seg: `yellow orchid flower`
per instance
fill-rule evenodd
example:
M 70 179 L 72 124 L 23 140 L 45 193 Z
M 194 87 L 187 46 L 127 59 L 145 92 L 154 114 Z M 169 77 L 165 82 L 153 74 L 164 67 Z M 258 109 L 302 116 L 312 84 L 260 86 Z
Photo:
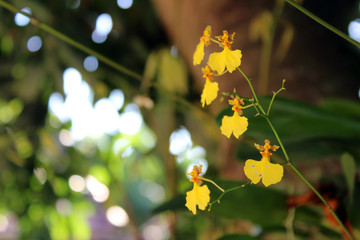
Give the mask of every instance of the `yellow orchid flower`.
M 240 50 L 231 50 L 231 45 L 233 42 L 234 37 L 235 33 L 234 33 L 229 36 L 228 32 L 224 30 L 222 36 L 218 36 L 216 37 L 221 43 L 221 44 L 224 48 L 222 52 L 220 52 L 212 53 L 209 58 L 208 65 L 213 69 L 217 71 L 219 75 L 223 74 L 226 68 L 230 73 L 234 71 L 238 67 L 239 67 L 241 63 L 241 59 L 242 55 Z
M 251 183 L 257 184 L 262 178 L 262 183 L 267 187 L 272 184 L 280 182 L 283 176 L 283 166 L 279 164 L 274 164 L 270 162 L 270 156 L 272 155 L 268 150 L 276 151 L 279 147 L 275 145 L 271 146 L 269 140 L 265 140 L 265 145 L 262 146 L 255 143 L 255 147 L 259 149 L 262 156 L 262 158 L 259 162 L 252 159 L 248 159 L 245 163 L 244 171 L 246 176 L 253 182 Z
M 236 96 L 233 100 L 229 100 L 229 104 L 233 105 L 232 109 L 234 112 L 233 116 L 224 116 L 222 120 L 222 124 L 220 128 L 222 134 L 230 138 L 231 134 L 232 134 L 237 138 L 244 133 L 247 129 L 248 125 L 248 121 L 246 117 L 240 116 L 243 113 L 240 106 L 244 104 L 243 100 L 237 97 Z
M 206 80 L 203 91 L 201 97 L 201 99 L 202 107 L 204 107 L 206 103 L 208 106 L 210 103 L 216 99 L 219 90 L 218 83 L 213 81 L 213 72 L 209 66 L 208 65 L 204 68 L 202 68 L 203 74 L 204 72 L 203 76 Z
M 206 206 L 209 204 L 210 200 L 210 191 L 207 186 L 208 185 L 199 186 L 202 184 L 202 180 L 201 180 L 199 175 L 202 174 L 202 165 L 198 166 L 194 165 L 192 172 L 188 174 L 193 177 L 189 180 L 194 183 L 193 184 L 193 188 L 192 190 L 187 192 L 186 195 L 186 202 L 185 206 L 195 215 L 197 211 L 197 206 L 198 206 L 200 210 L 205 210 Z
M 204 57 L 204 47 L 209 45 L 211 42 L 210 37 L 212 32 L 211 31 L 211 26 L 208 25 L 205 29 L 199 43 L 196 47 L 196 49 L 193 55 L 193 63 L 195 66 L 200 64 L 202 61 Z

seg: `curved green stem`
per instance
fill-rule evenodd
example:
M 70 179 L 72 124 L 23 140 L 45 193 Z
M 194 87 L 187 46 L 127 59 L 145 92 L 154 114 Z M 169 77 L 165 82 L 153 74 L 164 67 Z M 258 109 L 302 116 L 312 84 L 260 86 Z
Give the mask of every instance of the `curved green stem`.
M 31 15 L 16 8 L 10 4 L 1 0 L 0 1 L 0 5 L 15 14 L 20 13 L 30 18 L 30 22 L 34 25 L 63 41 L 76 48 L 88 54 L 96 57 L 100 61 L 128 76 L 140 81 L 142 80 L 142 76 L 139 74 L 115 62 L 93 50 L 78 42 L 74 40 L 62 33 L 56 30 L 48 25 L 43 23 L 31 16 Z
M 354 239 L 348 230 L 344 225 L 332 208 L 322 195 L 318 192 L 315 188 L 303 175 L 291 162 L 290 165 L 291 167 L 298 175 L 308 186 L 319 198 L 326 206 L 332 214 L 333 216 L 344 231 L 351 240 L 353 240 Z
M 315 15 L 304 8 L 293 0 L 286 0 L 287 4 L 288 3 L 312 19 L 339 36 L 346 40 L 352 44 L 357 47 L 360 47 L 360 43 L 355 40 L 351 38 L 346 34 L 334 27 Z
M 251 83 L 251 81 L 247 76 L 240 68 L 239 66 L 238 68 L 237 68 L 244 77 L 248 83 L 249 86 L 252 92 L 252 94 L 262 114 L 263 113 L 265 116 L 265 112 L 260 104 L 256 94 L 253 87 Z
M 277 132 L 269 118 L 266 116 L 261 115 L 266 119 L 266 120 L 271 128 L 280 146 L 282 150 L 286 160 L 287 160 L 287 162 L 291 164 L 290 159 L 284 146 Z
M 284 84 L 285 82 L 285 78 L 282 83 L 282 87 L 276 92 L 274 92 L 271 100 L 269 104 L 268 111 L 267 109 L 267 114 L 265 115 L 269 116 L 272 105 L 275 98 L 277 94 L 278 94 L 283 90 L 285 90 Z
M 222 198 L 226 193 L 242 188 L 246 186 L 252 182 L 250 181 L 248 182 L 243 184 L 239 186 L 234 187 L 223 191 L 221 195 L 215 200 L 210 203 L 209 204 L 209 208 L 208 210 L 210 211 L 213 204 L 217 203 L 217 202 L 219 203 Z
M 204 178 L 199 176 L 199 179 L 212 183 L 213 185 L 217 187 L 220 191 L 224 192 L 226 191 L 219 186 L 213 181 L 209 179 Z
M 253 94 L 254 98 L 258 105 L 257 106 L 261 110 L 262 114 L 260 114 L 261 116 L 265 118 L 273 132 L 283 152 L 287 162 L 287 165 L 290 165 L 291 167 L 298 175 L 301 179 L 319 198 L 326 206 L 332 214 L 338 223 L 351 240 L 353 240 L 352 236 L 342 222 L 334 211 L 329 204 L 325 199 L 316 189 L 304 176 L 292 163 L 282 142 L 276 130 L 273 125 L 268 116 L 270 109 L 271 105 L 269 106 L 268 112 L 266 115 L 265 113 L 259 102 L 257 98 L 257 96 L 252 86 L 250 79 L 242 72 L 240 68 L 238 68 L 238 69 L 246 79 Z M 210 206 L 217 201 L 219 201 L 228 190 L 227 190 L 221 194 L 219 198 L 211 203 L 210 202 Z M 283 84 L 281 88 L 275 93 L 274 92 L 273 98 L 271 102 L 272 105 L 272 103 L 275 97 L 279 92 L 283 90 Z M 241 187 L 236 187 L 239 188 Z

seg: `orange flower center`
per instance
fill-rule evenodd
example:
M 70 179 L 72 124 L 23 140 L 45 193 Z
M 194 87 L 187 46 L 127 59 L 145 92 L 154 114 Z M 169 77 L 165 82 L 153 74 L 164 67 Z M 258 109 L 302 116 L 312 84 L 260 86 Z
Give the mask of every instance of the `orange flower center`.
M 271 146 L 269 140 L 265 140 L 265 144 L 263 146 L 258 144 L 255 144 L 255 147 L 260 150 L 260 153 L 264 159 L 265 158 L 270 159 L 270 156 L 273 154 L 269 152 L 269 150 L 274 151 L 275 151 L 280 147 L 276 145 Z
M 236 112 L 241 115 L 242 113 L 243 115 L 242 106 L 240 105 L 244 105 L 243 99 L 241 99 L 237 97 L 232 100 L 229 100 L 229 102 L 232 106 L 233 105 L 232 109 L 235 113 Z
M 202 68 L 203 73 L 203 77 L 211 81 L 213 81 L 213 73 L 214 71 L 210 68 L 211 67 L 207 65 L 205 68 Z
M 229 34 L 225 29 L 222 36 L 216 36 L 216 38 L 220 41 L 223 46 L 228 48 L 231 49 L 231 45 L 233 42 L 235 33 L 234 33 L 230 35 Z
M 199 185 L 203 184 L 202 183 L 202 180 L 200 180 L 199 175 L 202 174 L 202 165 L 196 166 L 196 164 L 193 168 L 193 170 L 188 175 L 192 176 L 191 177 L 190 181 L 191 181 L 198 184 Z

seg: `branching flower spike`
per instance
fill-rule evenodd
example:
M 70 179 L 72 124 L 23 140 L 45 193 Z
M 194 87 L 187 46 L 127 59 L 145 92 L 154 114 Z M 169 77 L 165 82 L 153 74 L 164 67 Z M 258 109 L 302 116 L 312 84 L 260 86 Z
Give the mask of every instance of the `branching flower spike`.
M 241 105 L 245 104 L 244 103 L 243 100 L 237 97 L 236 96 L 233 100 L 229 100 L 229 104 L 233 105 L 232 109 L 234 112 L 233 116 L 224 116 L 222 120 L 222 124 L 220 128 L 222 134 L 230 138 L 231 134 L 233 134 L 237 139 L 241 135 L 247 130 L 248 124 L 248 119 L 245 117 L 239 115 L 243 114 Z
M 206 80 L 203 91 L 201 97 L 201 99 L 202 107 L 204 107 L 206 103 L 208 106 L 210 103 L 216 99 L 217 95 L 219 90 L 218 83 L 214 81 L 213 76 L 213 72 L 214 72 L 208 65 L 204 68 L 202 68 L 203 74 L 203 76 Z
M 196 49 L 193 56 L 193 63 L 195 66 L 200 64 L 202 61 L 204 57 L 204 47 L 209 45 L 211 42 L 211 38 L 210 40 L 211 34 L 211 26 L 207 26 L 204 31 L 199 43 L 196 47 Z
M 227 31 L 223 31 L 223 35 L 221 36 L 217 36 L 216 38 L 220 41 L 222 46 L 224 48 L 222 52 L 212 53 L 209 58 L 208 65 L 213 69 L 217 71 L 219 75 L 220 75 L 224 73 L 226 67 L 230 73 L 234 71 L 238 67 L 239 67 L 241 63 L 241 59 L 242 55 L 240 50 L 231 50 L 231 45 L 233 42 L 234 37 L 235 33 L 229 35 Z
M 197 211 L 197 206 L 198 206 L 200 210 L 205 210 L 206 206 L 209 204 L 210 200 L 210 191 L 207 186 L 207 185 L 200 186 L 202 183 L 201 177 L 198 175 L 202 174 L 202 165 L 196 166 L 196 164 L 193 168 L 192 172 L 188 174 L 192 177 L 190 180 L 193 184 L 193 188 L 192 190 L 187 192 L 186 195 L 186 202 L 185 206 L 195 215 Z
M 256 161 L 249 158 L 245 163 L 244 171 L 246 176 L 253 182 L 251 183 L 257 184 L 262 178 L 262 183 L 267 187 L 272 184 L 280 182 L 283 176 L 283 166 L 279 164 L 274 164 L 270 163 L 270 156 L 273 154 L 268 151 L 276 151 L 279 147 L 275 145 L 271 146 L 269 140 L 265 140 L 265 145 L 262 146 L 258 144 L 255 144 L 255 147 L 260 150 L 262 157 L 261 161 Z

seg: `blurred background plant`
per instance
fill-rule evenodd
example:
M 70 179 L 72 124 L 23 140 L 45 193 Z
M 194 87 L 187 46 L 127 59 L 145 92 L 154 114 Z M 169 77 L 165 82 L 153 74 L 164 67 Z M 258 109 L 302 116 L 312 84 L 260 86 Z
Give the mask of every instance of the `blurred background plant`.
M 219 101 L 208 111 L 201 110 L 199 94 L 203 84 L 200 70 L 192 67 L 191 57 L 204 26 L 211 23 L 215 32 L 225 29 L 237 32 L 238 46 L 243 52 L 243 66 L 264 96 L 279 88 L 282 78 L 287 78 L 286 99 L 276 99 L 272 108 L 271 118 L 289 152 L 291 159 L 320 190 L 339 205 L 336 209 L 344 222 L 350 224 L 355 236 L 360 237 L 360 207 L 359 163 L 360 159 L 359 49 L 333 35 L 282 1 L 175 1 L 145 0 L 89 1 L 73 0 L 48 2 L 15 0 L 6 2 L 30 14 L 36 19 L 96 52 L 90 55 L 56 37 L 25 16 L 0 8 L 0 239 L 199 239 L 296 239 L 339 239 L 342 235 L 338 228 L 331 223 L 315 198 L 296 199 L 293 195 L 306 194 L 308 190 L 295 176 L 286 173 L 283 181 L 269 190 L 254 185 L 228 194 L 209 212 L 202 212 L 195 216 L 186 210 L 184 193 L 191 188 L 186 175 L 194 164 L 202 164 L 208 178 L 218 178 L 221 187 L 235 186 L 245 180 L 242 169 L 244 160 L 258 157 L 252 142 L 262 142 L 266 137 L 276 143 L 264 120 L 254 117 L 255 112 L 246 112 L 251 125 L 241 142 L 229 141 L 218 132 L 219 119 L 229 110 Z M 359 41 L 360 31 L 358 1 L 339 1 L 329 4 L 304 1 L 303 5 Z M 234 85 L 245 86 L 239 74 L 235 79 L 224 79 L 223 91 L 231 92 Z M 126 68 L 122 71 L 96 56 L 97 52 Z M 265 105 L 270 99 L 265 96 L 260 99 Z M 212 189 L 212 199 L 217 199 L 216 190 Z M 282 159 L 279 152 L 274 158 Z

